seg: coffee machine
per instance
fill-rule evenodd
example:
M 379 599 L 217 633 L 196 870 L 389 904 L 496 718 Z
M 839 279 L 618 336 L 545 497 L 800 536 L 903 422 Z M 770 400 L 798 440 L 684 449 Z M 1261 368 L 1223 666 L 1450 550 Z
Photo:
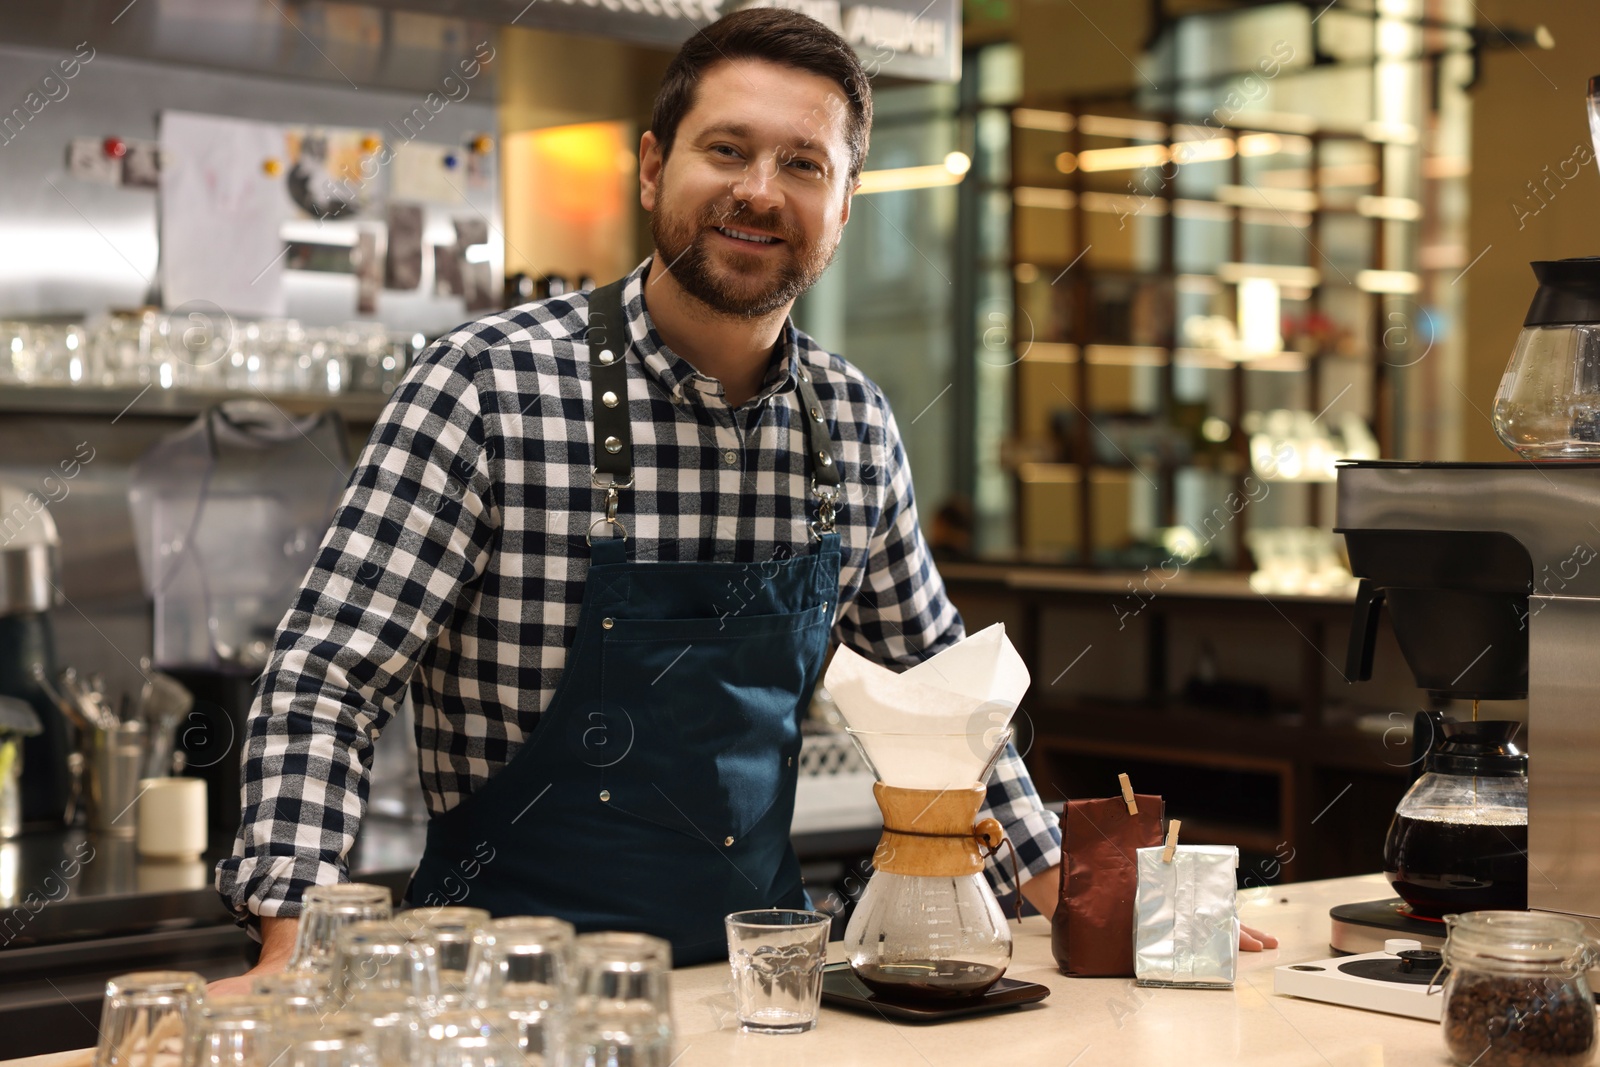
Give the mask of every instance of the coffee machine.
M 1600 746 L 1600 719 L 1591 707 L 1600 685 L 1600 462 L 1527 460 L 1498 463 L 1347 462 L 1338 467 L 1336 530 L 1346 538 L 1353 573 L 1361 578 L 1347 675 L 1352 682 L 1369 677 L 1379 611 L 1386 604 L 1397 641 L 1418 685 L 1444 698 L 1489 700 L 1528 699 L 1528 907 L 1600 920 L 1600 854 L 1585 831 L 1600 812 L 1600 777 L 1593 769 Z M 1395 935 L 1441 942 L 1443 929 L 1381 921 L 1377 911 L 1397 900 L 1335 909 L 1333 945 L 1339 951 L 1367 952 Z

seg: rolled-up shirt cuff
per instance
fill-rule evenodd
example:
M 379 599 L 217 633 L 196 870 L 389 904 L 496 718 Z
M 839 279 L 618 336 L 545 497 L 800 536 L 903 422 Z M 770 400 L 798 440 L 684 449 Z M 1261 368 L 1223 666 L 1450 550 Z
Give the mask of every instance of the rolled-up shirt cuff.
M 239 923 L 255 929 L 261 917 L 295 918 L 301 914 L 303 892 L 314 885 L 339 883 L 348 879 L 341 865 L 326 860 L 317 855 L 292 854 L 242 857 L 233 855 L 221 861 L 217 867 L 215 887 Z
M 986 859 L 986 872 L 997 894 L 1003 895 L 1019 888 L 1013 876 L 1012 860 L 1007 854 L 1008 848 L 1016 850 L 1016 873 L 1024 883 L 1057 865 L 1062 861 L 1061 836 L 1056 817 L 1046 809 L 1036 808 L 1002 825 L 1010 844 L 1004 845 Z

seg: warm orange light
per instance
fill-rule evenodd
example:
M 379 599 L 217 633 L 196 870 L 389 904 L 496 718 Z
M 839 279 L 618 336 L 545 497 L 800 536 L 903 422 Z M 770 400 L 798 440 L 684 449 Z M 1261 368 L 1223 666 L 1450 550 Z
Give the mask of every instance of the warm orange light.
M 548 199 L 548 210 L 575 222 L 586 222 L 616 215 L 622 207 L 616 164 L 617 154 L 622 145 L 618 126 L 613 123 L 592 123 L 532 131 L 525 135 L 529 140 L 530 164 L 541 171 L 541 187 Z

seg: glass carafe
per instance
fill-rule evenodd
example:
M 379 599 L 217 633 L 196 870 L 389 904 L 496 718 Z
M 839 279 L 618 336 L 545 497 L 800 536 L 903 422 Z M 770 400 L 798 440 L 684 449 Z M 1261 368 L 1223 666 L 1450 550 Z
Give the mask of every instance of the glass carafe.
M 1522 723 L 1501 720 L 1473 722 L 1438 721 L 1443 738 L 1428 758 L 1427 770 L 1410 788 L 1397 807 L 1384 847 L 1384 870 L 1394 888 L 1418 914 L 1429 917 L 1485 909 L 1525 909 L 1527 901 L 1527 840 L 1528 818 L 1527 755 L 1513 741 Z
M 1532 263 L 1539 285 L 1494 401 L 1493 424 L 1503 443 L 1525 459 L 1600 458 L 1600 259 L 1591 257 Z
M 847 926 L 843 946 L 855 975 L 877 994 L 898 999 L 943 1000 L 979 996 L 1000 978 L 1010 962 L 1012 943 L 1006 920 L 983 873 L 984 851 L 998 848 L 1004 836 L 994 819 L 977 820 L 988 772 L 1009 741 L 1011 730 L 1001 730 L 975 780 L 939 790 L 888 786 L 878 768 L 890 747 L 900 756 L 909 748 L 942 748 L 952 756 L 984 743 L 979 736 L 910 735 L 896 736 L 850 731 L 879 780 L 873 790 L 884 815 L 884 834 L 873 857 L 874 872 Z

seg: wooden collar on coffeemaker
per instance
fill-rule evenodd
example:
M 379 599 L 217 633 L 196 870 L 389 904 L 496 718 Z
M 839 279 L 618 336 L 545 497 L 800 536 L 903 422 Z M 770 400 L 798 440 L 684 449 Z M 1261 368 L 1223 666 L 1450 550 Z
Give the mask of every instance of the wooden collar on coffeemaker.
M 992 818 L 976 821 L 986 791 L 977 783 L 966 789 L 930 790 L 900 788 L 874 783 L 874 796 L 883 815 L 884 829 L 872 860 L 875 870 L 898 874 L 925 876 L 961 876 L 980 872 L 984 865 L 984 850 L 994 852 L 1006 838 L 1001 825 Z

